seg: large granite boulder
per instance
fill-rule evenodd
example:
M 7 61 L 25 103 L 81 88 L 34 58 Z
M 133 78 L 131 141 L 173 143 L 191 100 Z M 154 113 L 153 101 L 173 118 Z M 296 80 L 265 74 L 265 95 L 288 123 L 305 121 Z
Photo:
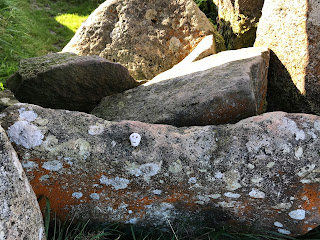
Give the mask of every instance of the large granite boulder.
M 108 222 L 129 223 L 147 227 L 169 228 L 168 221 L 175 227 L 182 221 L 184 229 L 191 231 L 200 226 L 214 228 L 226 224 L 243 231 L 248 228 L 257 232 L 274 231 L 295 236 L 306 233 L 320 224 L 320 213 L 319 172 L 320 116 L 274 112 L 249 118 L 232 125 L 178 128 L 167 125 L 156 125 L 132 121 L 110 122 L 85 113 L 46 109 L 33 105 L 17 104 L 8 108 L 3 112 L 1 122 L 21 159 L 24 168 L 37 195 L 45 195 L 50 199 L 52 211 L 60 218 L 71 216 L 81 220 L 90 219 L 91 223 Z M 129 137 L 134 132 L 140 134 L 141 138 L 140 144 L 135 147 L 130 144 Z
M 21 102 L 36 104 L 45 107 L 73 110 L 88 112 L 92 110 L 100 101 L 105 96 L 121 92 L 139 85 L 131 76 L 126 68 L 117 63 L 110 62 L 98 56 L 78 56 L 72 53 L 54 53 L 43 56 L 22 60 L 18 71 L 7 80 L 7 86 L 14 94 L 17 99 Z
M 218 10 L 218 15 L 217 22 L 219 33 L 221 33 L 224 38 L 227 49 L 239 49 L 245 47 L 249 47 L 253 46 L 256 36 L 257 25 L 261 16 L 261 11 L 265 0 L 240 0 L 236 1 L 232 0 L 213 0 Z
M 21 239 L 30 240 L 44 240 L 45 238 L 42 216 L 35 194 L 30 185 L 16 153 L 7 137 L 5 132 L 0 126 L 0 239 L 13 240 Z
M 126 120 L 134 120 L 152 123 L 162 123 L 177 126 L 185 126 L 214 124 L 233 123 L 247 117 L 262 113 L 267 83 L 267 75 L 269 56 L 268 48 L 250 48 L 231 51 L 225 51 L 189 64 L 181 64 L 157 76 L 152 80 L 143 85 L 120 94 L 113 95 L 103 98 L 99 105 L 91 113 L 104 119 L 113 121 Z
M 79 55 L 98 55 L 112 61 L 121 63 L 128 68 L 132 76 L 136 79 L 151 79 L 156 75 L 170 68 L 187 56 L 206 35 L 213 34 L 215 30 L 213 26 L 203 13 L 192 0 L 151 0 L 147 1 L 137 0 L 111 0 L 106 1 L 97 8 L 81 26 L 67 46 L 62 50 L 65 52 L 73 52 Z
M 313 112 L 320 114 L 320 56 L 319 52 L 320 46 L 320 2 L 315 0 L 300 0 L 294 1 L 286 0 L 282 1 L 272 0 L 265 0 L 261 18 L 258 26 L 257 35 L 255 46 L 267 46 L 272 50 L 269 74 L 268 98 L 269 108 L 270 111 L 279 110 L 283 110 L 291 112 Z

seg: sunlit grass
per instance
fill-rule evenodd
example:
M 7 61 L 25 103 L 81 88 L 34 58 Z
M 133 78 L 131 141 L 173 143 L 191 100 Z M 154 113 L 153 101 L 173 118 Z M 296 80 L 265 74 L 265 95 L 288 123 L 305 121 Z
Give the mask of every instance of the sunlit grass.
M 55 20 L 60 23 L 60 24 L 65 26 L 74 32 L 78 31 L 77 30 L 81 25 L 83 21 L 87 19 L 89 15 L 85 16 L 80 16 L 76 14 L 62 14 L 55 17 Z
M 35 57 L 44 55 L 50 52 L 59 52 L 70 40 L 73 36 L 76 30 L 92 11 L 96 9 L 103 0 L 61 0 L 57 1 L 47 0 L 0 0 L 0 82 L 5 83 L 7 78 L 16 71 L 18 70 L 18 66 L 21 59 Z

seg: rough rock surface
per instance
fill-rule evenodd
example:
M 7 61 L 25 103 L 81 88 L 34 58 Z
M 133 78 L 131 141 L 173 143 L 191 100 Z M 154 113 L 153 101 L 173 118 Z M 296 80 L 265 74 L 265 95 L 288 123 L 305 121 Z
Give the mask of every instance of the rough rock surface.
M 212 0 L 218 9 L 218 18 L 217 23 L 219 32 L 223 35 L 227 49 L 239 49 L 245 47 L 249 47 L 253 46 L 255 40 L 258 21 L 261 16 L 261 11 L 263 6 L 264 0 Z
M 6 135 L 5 131 L 0 126 L 0 239 L 13 240 L 21 239 L 30 240 L 44 240 L 45 238 L 43 222 L 42 217 L 36 197 L 31 187 L 20 163 L 17 155 Z
M 182 226 L 209 226 L 213 228 L 223 223 L 244 230 L 247 226 L 257 232 L 270 230 L 294 236 L 304 234 L 320 224 L 319 187 L 320 156 L 318 151 L 320 142 L 320 116 L 274 112 L 249 118 L 232 125 L 179 128 L 167 125 L 155 125 L 132 121 L 110 122 L 85 113 L 46 109 L 33 105 L 17 104 L 6 109 L 2 115 L 2 124 L 20 157 L 24 168 L 37 195 L 45 195 L 50 199 L 52 210 L 62 218 L 70 215 L 82 220 L 89 219 L 93 222 L 112 222 L 129 223 L 150 227 L 169 228 L 168 220 L 174 225 L 182 219 L 189 220 Z M 129 136 L 134 132 L 141 134 L 141 143 L 136 147 L 131 146 Z
M 294 1 L 286 0 L 282 1 L 270 0 L 265 0 L 261 18 L 258 26 L 257 35 L 255 46 L 267 46 L 275 53 L 271 55 L 269 86 L 270 92 L 270 110 L 284 110 L 294 112 L 300 111 L 307 112 L 313 111 L 320 114 L 320 56 L 319 52 L 320 46 L 320 2 L 316 0 L 300 0 Z M 307 104 L 301 94 L 305 95 L 308 102 Z
M 267 75 L 269 56 L 268 48 L 249 48 L 239 50 L 227 51 L 216 54 L 192 63 L 188 65 L 182 65 L 181 69 L 178 66 L 159 75 L 147 83 L 129 91 L 104 98 L 100 103 L 92 112 L 96 116 L 109 120 L 115 121 L 124 120 L 134 120 L 152 123 L 163 123 L 178 126 L 187 126 L 232 123 L 244 118 L 262 113 L 267 83 Z
M 199 60 L 216 53 L 214 38 L 214 36 L 212 35 L 208 35 L 202 39 L 193 51 L 186 57 L 180 62 L 174 66 L 173 67 L 181 66 L 183 64 L 191 63 L 195 61 Z
M 126 68 L 117 63 L 110 62 L 98 56 L 78 56 L 72 53 L 55 53 L 39 57 L 21 60 L 19 70 L 7 80 L 7 86 L 14 93 L 16 98 L 21 102 L 36 104 L 45 107 L 54 108 L 58 108 L 88 112 L 92 110 L 104 96 L 121 92 L 139 85 L 130 75 Z
M 19 101 L 15 98 L 13 93 L 9 90 L 2 90 L 4 91 L 0 91 L 0 111 L 4 110 L 5 108 L 14 104 L 19 103 Z
M 213 26 L 192 0 L 164 0 L 160 1 L 156 0 L 143 1 L 139 0 L 111 0 L 103 3 L 96 9 L 82 25 L 73 38 L 63 50 L 65 52 L 73 52 L 79 55 L 98 55 L 112 61 L 121 63 L 128 68 L 132 76 L 136 79 L 151 79 L 156 75 L 170 68 L 179 62 L 191 52 L 205 35 L 213 34 L 214 30 Z

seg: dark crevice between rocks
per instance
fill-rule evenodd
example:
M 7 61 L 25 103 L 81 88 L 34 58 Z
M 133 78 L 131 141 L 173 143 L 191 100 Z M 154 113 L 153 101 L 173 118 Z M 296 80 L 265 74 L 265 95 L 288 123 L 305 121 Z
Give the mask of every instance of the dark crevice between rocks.
M 270 63 L 268 72 L 267 103 L 267 112 L 279 111 L 283 111 L 291 113 L 304 113 L 315 114 L 312 110 L 305 96 L 300 93 L 300 92 L 294 84 L 288 71 L 274 52 L 270 49 Z

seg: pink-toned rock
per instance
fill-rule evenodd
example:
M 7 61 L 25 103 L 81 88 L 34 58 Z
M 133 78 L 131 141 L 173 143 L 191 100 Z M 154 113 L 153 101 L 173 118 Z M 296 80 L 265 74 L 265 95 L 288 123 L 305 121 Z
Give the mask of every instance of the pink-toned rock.
M 302 235 L 320 224 L 319 160 L 320 128 L 320 116 L 275 112 L 249 118 L 232 125 L 177 128 L 169 125 L 155 125 L 132 121 L 110 122 L 85 113 L 46 109 L 33 105 L 17 104 L 8 108 L 3 112 L 1 122 L 20 157 L 27 174 L 37 195 L 45 195 L 50 199 L 52 211 L 56 212 L 59 219 L 74 215 L 77 220 L 91 219 L 91 223 L 106 222 L 131 223 L 141 227 L 158 227 L 162 229 L 169 228 L 168 221 L 175 227 L 183 220 L 183 227 L 189 231 L 200 226 L 213 228 L 223 225 L 230 225 L 235 229 L 243 230 L 249 228 L 255 232 L 274 231 L 293 236 Z M 133 132 L 140 134 L 141 142 L 136 148 L 130 144 L 129 137 Z
M 299 111 L 320 113 L 320 56 L 319 52 L 320 46 L 320 16 L 319 12 L 320 8 L 320 2 L 315 0 L 300 0 L 294 1 L 286 0 L 282 1 L 272 0 L 265 0 L 261 18 L 258 26 L 257 35 L 255 46 L 265 46 L 270 48 L 273 52 L 270 59 L 268 102 L 270 106 L 270 110 L 282 110 L 295 112 Z
M 203 37 L 214 33 L 214 27 L 193 1 L 194 0 L 150 0 L 146 1 L 140 0 L 113 0 L 106 1 L 97 8 L 82 25 L 63 51 L 68 52 L 73 52 L 79 55 L 98 55 L 114 62 L 118 62 L 127 67 L 131 75 L 137 79 L 151 79 L 156 75 L 172 67 L 188 55 L 193 50 Z

